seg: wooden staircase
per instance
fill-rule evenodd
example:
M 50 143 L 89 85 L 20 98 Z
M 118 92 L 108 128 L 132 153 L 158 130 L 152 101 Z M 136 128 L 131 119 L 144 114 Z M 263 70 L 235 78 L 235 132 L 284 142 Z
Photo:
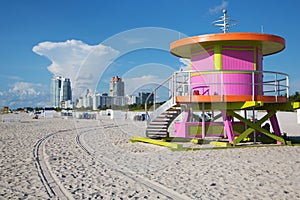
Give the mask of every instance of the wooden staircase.
M 146 137 L 156 139 L 162 138 L 169 137 L 169 130 L 168 132 L 169 127 L 176 117 L 180 115 L 182 112 L 181 106 L 175 102 L 176 96 L 180 96 L 184 94 L 188 94 L 190 90 L 189 84 L 190 82 L 190 73 L 179 73 L 175 72 L 174 74 L 167 79 L 156 88 L 153 91 L 147 98 L 145 102 L 145 110 L 147 114 L 147 120 Z M 168 88 L 170 93 L 167 101 L 162 105 L 155 109 L 155 101 L 156 97 L 155 96 L 161 88 Z M 147 105 L 149 102 L 151 95 L 154 95 L 154 102 L 152 102 L 154 105 L 154 110 L 150 115 L 147 109 Z M 187 85 L 189 87 L 183 87 Z
M 155 117 L 148 119 L 148 124 L 146 130 L 146 135 L 148 138 L 152 138 L 155 139 L 169 137 L 169 134 L 168 129 L 170 125 L 177 116 L 182 112 L 180 107 L 176 105 L 174 106 L 168 107 L 168 108 L 160 113 L 152 115 L 152 116 L 156 116 Z M 158 110 L 154 111 L 157 112 L 157 111 Z

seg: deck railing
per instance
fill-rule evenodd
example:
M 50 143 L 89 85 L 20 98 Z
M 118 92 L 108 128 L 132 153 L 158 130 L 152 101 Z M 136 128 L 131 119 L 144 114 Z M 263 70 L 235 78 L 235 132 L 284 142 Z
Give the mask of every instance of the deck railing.
M 147 113 L 148 110 L 147 105 L 149 104 L 150 96 L 154 95 L 153 110 L 157 110 L 157 101 L 166 101 L 172 99 L 174 105 L 176 102 L 176 96 L 186 96 L 193 97 L 195 90 L 202 91 L 201 95 L 220 95 L 221 97 L 225 95 L 230 95 L 226 89 L 233 87 L 247 88 L 253 100 L 256 95 L 271 96 L 275 96 L 277 102 L 277 97 L 282 96 L 289 97 L 289 78 L 287 74 L 278 72 L 266 71 L 255 71 L 225 70 L 220 71 L 180 71 L 174 72 L 172 76 L 167 79 L 161 84 L 153 90 L 146 100 L 145 105 L 145 109 Z M 231 74 L 238 75 L 243 74 L 248 77 L 249 82 L 244 80 L 240 81 L 241 82 L 234 80 L 230 81 L 225 78 L 224 74 Z M 168 92 L 169 92 L 168 99 L 158 99 L 157 95 L 162 88 L 167 88 Z M 192 79 L 197 76 L 206 80 L 199 83 L 192 83 Z

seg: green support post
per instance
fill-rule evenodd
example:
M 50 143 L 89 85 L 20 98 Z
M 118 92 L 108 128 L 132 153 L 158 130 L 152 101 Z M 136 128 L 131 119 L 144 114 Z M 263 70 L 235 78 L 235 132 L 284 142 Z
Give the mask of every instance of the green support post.
M 249 126 L 249 128 L 245 131 L 238 137 L 233 141 L 233 144 L 236 145 L 251 133 L 255 130 L 264 134 L 267 136 L 285 144 L 285 140 L 282 137 L 278 136 L 277 136 L 262 128 L 259 126 L 263 123 L 276 113 L 274 110 L 270 112 L 258 121 L 255 123 L 250 122 L 249 120 L 244 118 L 237 114 L 233 111 L 228 109 L 227 114 L 238 119 L 243 122 Z

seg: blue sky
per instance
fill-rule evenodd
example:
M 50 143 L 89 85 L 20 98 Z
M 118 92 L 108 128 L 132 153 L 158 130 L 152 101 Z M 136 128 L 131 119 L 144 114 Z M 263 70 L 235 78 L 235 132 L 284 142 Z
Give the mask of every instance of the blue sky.
M 277 1 L 268 0 L 264 1 L 256 0 L 252 1 L 214 0 L 182 0 L 178 1 L 170 0 L 127 0 L 96 1 L 62 0 L 43 1 L 35 0 L 1 0 L 0 6 L 0 106 L 8 105 L 13 108 L 28 106 L 42 106 L 49 105 L 50 80 L 54 72 L 70 77 L 74 87 L 84 89 L 87 85 L 97 92 L 108 92 L 108 83 L 111 76 L 120 75 L 128 82 L 127 89 L 129 93 L 139 89 L 136 83 L 158 83 L 170 75 L 174 70 L 178 70 L 183 63 L 177 58 L 168 52 L 168 44 L 181 37 L 221 32 L 210 24 L 222 15 L 222 9 L 226 8 L 230 17 L 238 21 L 238 26 L 234 27 L 230 32 L 261 32 L 262 28 L 264 32 L 281 36 L 286 39 L 286 48 L 283 52 L 264 58 L 264 70 L 268 70 L 284 72 L 290 75 L 291 92 L 300 91 L 300 70 L 299 41 L 300 29 L 297 15 L 299 11 L 300 1 L 295 0 Z M 149 70 L 150 66 L 158 67 L 163 70 Z M 160 42 L 154 43 L 150 40 L 157 40 Z

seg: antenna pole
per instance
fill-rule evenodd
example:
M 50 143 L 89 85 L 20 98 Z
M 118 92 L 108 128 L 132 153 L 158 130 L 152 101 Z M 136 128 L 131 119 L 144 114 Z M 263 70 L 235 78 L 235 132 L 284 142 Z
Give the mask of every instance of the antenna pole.
M 223 20 L 224 24 L 223 22 L 223 28 L 222 26 L 223 30 L 223 33 L 226 33 L 227 29 L 227 20 L 226 15 L 227 11 L 225 8 L 223 11 Z
M 222 30 L 224 34 L 227 33 L 227 32 L 231 26 L 233 26 L 237 25 L 237 21 L 235 20 L 230 20 L 229 16 L 225 15 L 227 14 L 227 10 L 225 8 L 223 11 L 223 16 L 221 16 L 219 20 L 217 20 L 212 23 L 213 25 L 218 27 Z

